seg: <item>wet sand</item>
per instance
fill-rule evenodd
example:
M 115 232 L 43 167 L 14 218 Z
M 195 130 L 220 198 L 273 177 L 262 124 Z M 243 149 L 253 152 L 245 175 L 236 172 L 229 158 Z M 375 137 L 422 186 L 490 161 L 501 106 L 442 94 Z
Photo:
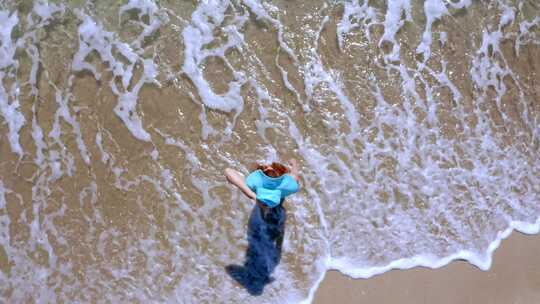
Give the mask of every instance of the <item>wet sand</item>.
M 398 303 L 402 304 L 411 303 L 498 303 L 502 304 L 513 303 L 525 304 L 540 303 L 540 235 L 525 235 L 514 231 L 509 238 L 502 241 L 501 246 L 495 251 L 491 269 L 485 272 L 466 262 L 460 261 L 455 261 L 445 267 L 437 269 L 417 268 L 406 270 L 396 270 L 368 279 L 352 279 L 336 271 L 329 271 L 315 295 L 314 304 L 333 303 Z

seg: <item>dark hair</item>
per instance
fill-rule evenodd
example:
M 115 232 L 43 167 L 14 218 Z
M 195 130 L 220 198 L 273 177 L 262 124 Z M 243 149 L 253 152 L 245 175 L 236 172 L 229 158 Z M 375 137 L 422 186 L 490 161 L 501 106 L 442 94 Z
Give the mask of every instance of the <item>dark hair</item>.
M 259 164 L 255 164 L 255 168 L 254 171 L 257 170 L 261 170 L 266 175 L 270 177 L 275 177 L 273 178 L 279 177 L 285 174 L 290 172 L 290 171 L 287 167 L 282 164 L 275 162 L 273 162 L 269 165 Z M 269 168 L 267 167 L 271 167 L 271 169 Z

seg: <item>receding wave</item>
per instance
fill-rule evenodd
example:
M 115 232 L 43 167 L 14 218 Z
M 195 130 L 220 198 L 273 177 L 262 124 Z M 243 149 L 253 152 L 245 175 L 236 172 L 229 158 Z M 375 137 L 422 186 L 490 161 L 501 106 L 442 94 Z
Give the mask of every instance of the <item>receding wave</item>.
M 487 271 L 493 251 L 514 229 L 531 234 L 540 232 L 540 85 L 540 6 L 533 1 L 409 1 L 258 1 L 254 0 L 164 1 L 139 0 L 48 3 L 38 0 L 18 3 L 0 1 L 0 293 L 1 302 L 48 302 L 287 303 L 310 302 L 327 269 L 337 269 L 350 276 L 366 278 L 393 268 L 440 267 L 455 259 L 464 259 Z M 227 166 L 247 174 L 250 163 L 297 158 L 302 168 L 301 192 L 288 198 L 277 222 L 285 225 L 284 244 L 279 252 L 268 250 L 266 229 L 257 208 L 222 177 Z M 245 286 L 237 273 L 251 267 L 266 276 L 259 283 Z

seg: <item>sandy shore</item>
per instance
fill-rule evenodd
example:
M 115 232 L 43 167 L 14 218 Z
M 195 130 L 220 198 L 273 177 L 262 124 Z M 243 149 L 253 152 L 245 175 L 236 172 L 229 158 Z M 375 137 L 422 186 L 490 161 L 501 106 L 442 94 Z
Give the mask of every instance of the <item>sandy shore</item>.
M 472 303 L 529 304 L 540 303 L 540 235 L 525 235 L 514 231 L 508 239 L 503 240 L 501 246 L 495 251 L 492 268 L 485 272 L 463 261 L 455 261 L 445 267 L 438 269 L 418 268 L 407 270 L 396 270 L 368 279 L 355 280 L 345 276 L 336 271 L 329 271 L 315 295 L 314 304 L 379 303 L 439 303 Z

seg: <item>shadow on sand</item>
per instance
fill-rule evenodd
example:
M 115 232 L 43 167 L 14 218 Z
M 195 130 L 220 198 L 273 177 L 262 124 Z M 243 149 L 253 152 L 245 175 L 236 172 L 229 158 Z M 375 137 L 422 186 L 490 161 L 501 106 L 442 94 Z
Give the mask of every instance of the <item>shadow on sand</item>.
M 225 267 L 228 274 L 248 291 L 252 295 L 261 295 L 266 284 L 270 283 L 275 279 L 270 276 L 279 262 L 281 257 L 281 247 L 283 240 L 286 216 L 286 210 L 280 205 L 266 211 L 266 213 L 256 204 L 251 213 L 249 220 L 247 235 L 248 241 L 248 247 L 246 253 L 246 259 L 243 266 L 237 265 L 229 265 Z

